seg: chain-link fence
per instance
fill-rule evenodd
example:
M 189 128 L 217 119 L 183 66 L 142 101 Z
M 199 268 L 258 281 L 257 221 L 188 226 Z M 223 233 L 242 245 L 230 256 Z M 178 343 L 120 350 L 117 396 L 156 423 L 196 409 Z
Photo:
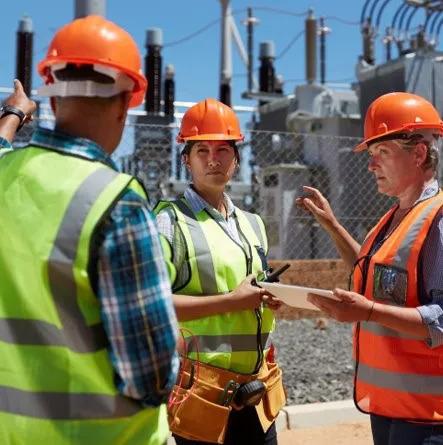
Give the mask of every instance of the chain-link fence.
M 240 170 L 229 186 L 229 193 L 237 205 L 246 210 L 259 213 L 265 222 L 270 244 L 270 259 L 305 259 L 338 258 L 338 253 L 328 236 L 312 217 L 299 209 L 294 202 L 296 197 L 302 195 L 302 185 L 310 185 L 319 189 L 329 201 L 337 217 L 356 239 L 361 241 L 367 232 L 393 202 L 377 192 L 375 181 L 367 169 L 368 153 L 355 154 L 351 151 L 359 139 L 346 137 L 246 130 L 245 141 L 240 144 L 241 162 Z M 122 170 L 138 177 L 147 188 L 152 203 L 159 199 L 173 199 L 183 192 L 189 181 L 186 170 L 182 165 L 180 155 L 181 146 L 175 142 L 177 126 L 127 124 L 121 143 L 113 157 Z M 25 143 L 31 133 L 29 128 L 20 137 L 19 143 Z M 40 121 L 44 125 L 50 125 L 49 121 Z

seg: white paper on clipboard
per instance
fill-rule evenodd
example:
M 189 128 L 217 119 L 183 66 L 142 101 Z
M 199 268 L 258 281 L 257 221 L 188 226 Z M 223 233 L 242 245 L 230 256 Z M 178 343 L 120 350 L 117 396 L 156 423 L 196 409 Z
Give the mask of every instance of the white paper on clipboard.
M 307 301 L 308 292 L 309 293 L 320 295 L 331 299 L 338 300 L 333 294 L 331 290 L 319 289 L 285 284 L 264 282 L 258 282 L 257 284 L 268 291 L 286 304 L 290 306 L 303 309 L 318 310 L 318 308 Z

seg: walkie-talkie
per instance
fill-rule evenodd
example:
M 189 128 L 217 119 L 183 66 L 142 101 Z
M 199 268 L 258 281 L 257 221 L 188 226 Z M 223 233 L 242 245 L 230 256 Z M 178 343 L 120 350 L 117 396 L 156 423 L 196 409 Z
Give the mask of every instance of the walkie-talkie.
M 291 266 L 289 265 L 291 264 L 287 263 L 283 265 L 283 266 L 276 270 L 271 272 L 270 274 L 266 274 L 266 278 L 262 281 L 267 282 L 278 282 L 279 280 L 279 276 Z

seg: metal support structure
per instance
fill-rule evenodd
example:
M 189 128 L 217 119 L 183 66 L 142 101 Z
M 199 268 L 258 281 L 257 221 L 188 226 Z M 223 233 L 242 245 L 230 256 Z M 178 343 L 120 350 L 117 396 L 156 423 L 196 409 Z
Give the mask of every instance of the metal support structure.
M 320 20 L 319 34 L 320 52 L 320 80 L 321 84 L 325 84 L 326 80 L 326 35 L 332 30 L 325 25 L 325 21 L 324 17 L 321 17 Z

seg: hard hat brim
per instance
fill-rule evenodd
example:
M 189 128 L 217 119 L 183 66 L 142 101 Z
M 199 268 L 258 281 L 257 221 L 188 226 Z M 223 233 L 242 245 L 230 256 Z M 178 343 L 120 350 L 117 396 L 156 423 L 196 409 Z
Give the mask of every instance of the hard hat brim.
M 211 141 L 209 140 L 224 141 L 222 140 L 231 141 L 244 141 L 244 135 L 240 134 L 240 136 L 231 136 L 224 134 L 200 134 L 198 135 L 190 136 L 182 138 L 179 134 L 176 139 L 178 143 L 183 143 L 189 141 L 201 141 L 206 140 Z
M 374 143 L 389 136 L 406 132 L 411 132 L 418 131 L 421 129 L 434 129 L 436 134 L 443 135 L 443 120 L 439 124 L 421 123 L 416 123 L 405 125 L 399 129 L 397 129 L 379 134 L 365 140 L 356 146 L 352 151 L 356 153 L 364 151 L 368 149 L 370 144 Z M 392 139 L 396 139 L 393 136 Z

